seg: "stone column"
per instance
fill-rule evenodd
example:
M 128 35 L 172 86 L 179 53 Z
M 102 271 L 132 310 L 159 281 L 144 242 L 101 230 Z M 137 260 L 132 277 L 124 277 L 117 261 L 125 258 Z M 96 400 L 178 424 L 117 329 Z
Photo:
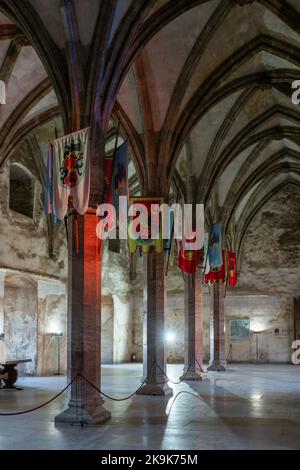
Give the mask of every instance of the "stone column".
M 101 361 L 100 345 L 101 335 L 101 254 L 98 249 L 98 241 L 96 233 L 97 218 L 93 209 L 89 209 L 88 213 L 84 216 L 78 216 L 78 230 L 79 252 L 76 254 L 76 231 L 74 219 L 72 216 L 69 223 L 69 284 L 68 289 L 69 293 L 68 302 L 68 381 L 78 373 L 81 373 L 91 382 L 100 388 Z M 75 422 L 78 415 L 88 424 L 97 424 L 110 418 L 110 414 L 103 406 L 104 401 L 97 391 L 83 381 L 82 394 L 80 384 L 77 388 L 75 383 L 71 386 L 68 407 L 65 411 L 56 417 L 55 422 Z M 80 408 L 77 416 L 76 407 Z
M 144 256 L 144 321 L 143 344 L 143 356 L 144 376 L 145 384 L 138 393 L 142 395 L 167 395 L 172 394 L 172 390 L 168 385 L 163 370 L 166 374 L 166 358 L 165 349 L 164 326 L 166 310 L 166 290 L 165 259 L 164 252 L 160 253 L 152 252 Z
M 203 312 L 202 297 L 202 273 L 199 268 L 195 274 L 184 274 L 184 285 L 185 307 L 185 354 L 183 375 L 182 375 L 181 380 L 202 380 L 204 376 L 202 372 L 203 357 L 202 340 L 202 316 Z
M 0 269 L 0 335 L 5 332 L 4 331 L 4 290 L 6 271 L 1 269 Z M 5 352 L 6 354 L 5 347 L 5 337 L 3 338 L 0 337 L 0 363 L 5 361 Z
M 225 324 L 224 309 L 224 300 L 225 288 L 223 284 L 214 283 L 213 288 L 213 334 L 211 338 L 213 341 L 213 348 L 210 349 L 213 354 L 210 360 L 210 365 L 208 370 L 213 371 L 226 371 L 225 346 L 225 335 L 224 328 Z

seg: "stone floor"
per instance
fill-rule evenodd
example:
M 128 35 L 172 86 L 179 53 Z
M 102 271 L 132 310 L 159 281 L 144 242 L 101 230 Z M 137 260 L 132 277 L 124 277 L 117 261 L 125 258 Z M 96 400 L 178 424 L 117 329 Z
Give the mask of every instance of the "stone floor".
M 113 402 L 106 399 L 106 406 L 112 413 L 112 420 L 97 427 L 86 427 L 63 425 L 55 426 L 52 418 L 63 409 L 65 400 L 63 396 L 46 407 L 30 414 L 13 417 L 0 417 L 0 449 L 105 449 L 109 450 L 122 449 L 211 449 L 300 449 L 300 367 L 289 365 L 240 365 L 229 365 L 227 372 L 212 372 L 208 374 L 209 380 L 199 383 L 188 382 L 177 385 L 170 384 L 174 390 L 173 398 L 148 397 L 138 396 L 124 402 Z M 18 384 L 24 387 L 23 391 L 0 391 L 0 412 L 20 411 L 37 405 L 49 399 L 66 385 L 66 377 L 47 377 L 45 378 L 20 378 Z M 103 391 L 117 397 L 127 396 L 139 386 L 141 375 L 141 364 L 103 366 Z M 175 380 L 181 375 L 182 366 L 172 365 L 168 367 L 169 377 Z M 176 395 L 182 391 L 190 392 Z

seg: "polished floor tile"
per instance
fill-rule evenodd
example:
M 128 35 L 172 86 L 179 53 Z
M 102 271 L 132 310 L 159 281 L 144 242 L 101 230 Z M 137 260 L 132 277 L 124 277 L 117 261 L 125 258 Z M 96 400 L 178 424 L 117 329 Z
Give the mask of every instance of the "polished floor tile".
M 207 381 L 170 384 L 174 391 L 173 397 L 168 398 L 135 396 L 131 399 L 123 402 L 117 402 L 105 399 L 105 407 L 112 412 L 112 419 L 102 425 L 81 427 L 62 424 L 55 426 L 54 417 L 63 410 L 67 399 L 66 395 L 60 397 L 46 407 L 32 413 L 18 416 L 0 417 L 0 449 L 104 449 L 108 450 L 127 449 L 274 449 L 300 449 L 300 367 L 289 365 L 261 365 L 237 364 L 228 366 L 227 372 L 209 372 Z M 17 412 L 39 405 L 53 396 L 66 385 L 66 377 L 20 378 L 18 384 L 23 387 L 22 391 L 0 391 L 0 413 Z M 139 387 L 143 368 L 138 364 L 108 365 L 102 368 L 102 391 L 117 398 L 128 395 Z M 181 374 L 183 366 L 169 365 L 168 370 L 169 377 L 175 381 Z

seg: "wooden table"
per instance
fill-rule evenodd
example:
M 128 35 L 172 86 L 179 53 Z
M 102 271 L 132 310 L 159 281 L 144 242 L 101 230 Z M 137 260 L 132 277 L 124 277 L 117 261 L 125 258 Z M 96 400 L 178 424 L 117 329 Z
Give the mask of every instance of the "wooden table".
M 3 390 L 21 390 L 21 389 L 15 386 L 18 377 L 18 373 L 16 368 L 18 364 L 29 363 L 27 362 L 32 362 L 31 359 L 17 359 L 13 361 L 7 361 L 7 362 L 0 364 L 4 367 L 1 371 L 1 373 L 4 377 L 2 379 L 5 385 L 2 389 Z M 1 391 L 1 386 L 0 389 Z

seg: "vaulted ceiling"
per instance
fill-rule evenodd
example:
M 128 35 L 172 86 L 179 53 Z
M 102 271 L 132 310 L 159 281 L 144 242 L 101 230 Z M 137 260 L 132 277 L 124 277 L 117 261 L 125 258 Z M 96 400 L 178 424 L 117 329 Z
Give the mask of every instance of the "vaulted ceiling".
M 45 157 L 48 140 L 54 137 L 56 128 L 59 134 L 74 127 L 97 109 L 108 126 L 110 118 L 121 120 L 123 137 L 129 140 L 137 177 L 131 172 L 133 181 L 137 178 L 142 191 L 167 190 L 173 180 L 185 199 L 206 203 L 207 222 L 222 220 L 229 245 L 239 249 L 251 221 L 267 201 L 288 185 L 299 186 L 300 173 L 299 156 L 300 145 L 299 122 L 299 108 L 291 102 L 291 82 L 300 78 L 300 2 L 296 0 L 85 0 L 1 0 L 0 7 L 0 77 L 7 84 L 7 105 L 0 108 L 0 161 L 4 161 L 23 138 L 29 138 Z M 110 124 L 109 141 L 114 138 L 113 125 Z

